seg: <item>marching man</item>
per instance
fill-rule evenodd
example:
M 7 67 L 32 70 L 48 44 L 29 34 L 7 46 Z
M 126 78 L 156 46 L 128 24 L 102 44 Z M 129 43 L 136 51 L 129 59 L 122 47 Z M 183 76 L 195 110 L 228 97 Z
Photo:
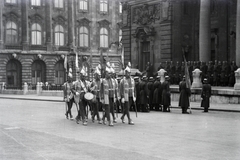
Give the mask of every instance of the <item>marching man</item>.
M 131 71 L 129 67 L 130 65 L 126 67 L 124 71 L 125 73 L 125 78 L 124 76 L 120 83 L 120 91 L 121 99 L 123 106 L 123 114 L 121 118 L 123 124 L 124 123 L 125 123 L 124 119 L 125 115 L 127 116 L 128 120 L 128 124 L 133 125 L 134 125 L 133 121 L 131 120 L 129 110 L 130 106 L 134 104 L 136 100 L 135 85 L 134 79 L 130 76 Z
M 95 71 L 94 74 L 94 78 L 92 84 L 91 82 L 91 87 L 90 89 L 94 95 L 95 97 L 92 101 L 92 108 L 93 112 L 92 117 L 92 119 L 93 123 L 96 115 L 97 117 L 98 123 L 100 124 L 102 123 L 99 115 L 99 108 L 101 104 L 100 101 L 100 92 L 101 84 L 102 82 L 100 78 L 101 74 L 100 72 L 100 68 L 101 67 L 97 66 Z
M 71 67 L 69 70 L 69 73 L 67 77 L 67 83 L 66 81 L 63 85 L 63 89 L 64 99 L 66 107 L 66 113 L 65 113 L 67 120 L 69 117 L 70 116 L 71 121 L 73 118 L 71 111 L 72 106 L 74 101 L 72 91 L 71 93 L 71 88 L 73 84 L 72 79 Z
M 108 123 L 109 126 L 113 126 L 113 122 L 111 121 L 110 114 L 110 110 L 112 110 L 111 107 L 113 107 L 113 85 L 112 80 L 110 76 L 110 72 L 111 72 L 110 68 L 107 66 L 106 65 L 105 77 L 102 81 L 101 89 L 100 93 L 101 91 L 101 100 L 104 106 L 104 108 L 103 106 L 105 112 L 102 119 L 103 120 L 103 124 L 106 124 L 105 119 L 106 116 Z
M 79 108 L 77 117 L 76 118 L 76 123 L 79 123 L 80 119 L 81 118 L 82 118 L 82 122 L 85 127 L 87 125 L 86 114 L 86 110 L 87 102 L 84 98 L 84 94 L 88 91 L 88 84 L 86 80 L 85 81 L 85 77 L 87 74 L 85 70 L 84 65 L 79 75 L 79 79 L 76 81 L 74 83 L 71 89 L 74 95 L 74 99 L 76 104 L 78 107 Z M 79 71 L 78 72 L 79 74 Z

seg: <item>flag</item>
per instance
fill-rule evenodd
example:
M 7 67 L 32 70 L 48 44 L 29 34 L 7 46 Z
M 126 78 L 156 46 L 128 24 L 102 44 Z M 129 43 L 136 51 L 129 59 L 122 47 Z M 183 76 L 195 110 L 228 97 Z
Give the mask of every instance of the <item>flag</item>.
M 78 65 L 78 53 L 76 51 L 76 58 L 75 62 L 76 64 L 76 68 L 80 67 Z
M 122 65 L 123 69 L 124 67 L 124 46 L 122 44 L 122 46 L 121 59 L 123 67 Z
M 190 79 L 189 72 L 186 60 L 185 55 L 183 50 L 183 56 L 185 67 L 185 75 L 186 83 L 186 87 L 190 89 L 191 87 L 191 83 Z
M 64 58 L 64 67 L 67 73 L 67 54 Z

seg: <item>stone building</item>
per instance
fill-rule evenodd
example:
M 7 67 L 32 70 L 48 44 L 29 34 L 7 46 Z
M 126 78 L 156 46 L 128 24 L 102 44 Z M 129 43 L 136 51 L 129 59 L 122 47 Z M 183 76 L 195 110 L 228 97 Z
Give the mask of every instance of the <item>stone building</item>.
M 123 19 L 122 23 L 123 37 L 123 44 L 125 48 L 125 61 L 131 61 L 133 65 L 138 67 L 142 72 L 149 61 L 153 65 L 155 72 L 161 62 L 170 61 L 183 61 L 183 53 L 188 61 L 201 61 L 205 62 L 217 60 L 220 61 L 236 61 L 238 66 L 240 66 L 240 50 L 236 44 L 240 36 L 240 31 L 235 30 L 240 27 L 239 25 L 237 28 L 237 6 L 240 2 L 237 3 L 238 0 L 123 0 Z
M 39 82 L 61 85 L 66 79 L 66 71 L 64 67 L 72 68 L 73 72 L 73 78 L 76 79 L 76 61 L 81 69 L 84 64 L 88 69 L 88 74 L 91 75 L 91 69 L 98 65 L 100 59 L 100 55 L 103 55 L 107 61 L 115 64 L 116 70 L 119 69 L 121 62 L 121 56 L 118 44 L 111 46 L 112 42 L 118 42 L 121 38 L 122 4 L 117 0 L 0 0 L 0 11 L 0 83 L 6 83 L 8 88 L 21 88 L 23 83 L 27 83 L 33 87 Z

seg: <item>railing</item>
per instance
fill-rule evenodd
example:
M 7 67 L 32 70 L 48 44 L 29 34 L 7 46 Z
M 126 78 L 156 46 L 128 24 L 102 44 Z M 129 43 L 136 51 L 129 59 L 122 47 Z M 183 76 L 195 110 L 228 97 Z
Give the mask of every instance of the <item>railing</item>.
M 21 86 L 9 85 L 5 85 L 5 89 L 18 90 L 22 90 L 23 87 Z
M 11 49 L 18 50 L 22 50 L 22 46 L 14 45 L 7 45 L 6 44 L 5 49 Z
M 42 50 L 46 51 L 47 49 L 47 47 L 46 46 L 36 45 L 31 45 L 30 48 L 30 50 Z
M 42 86 L 42 89 L 45 90 L 62 90 L 62 88 L 63 90 L 62 85 L 51 85 L 45 86 L 46 85 Z

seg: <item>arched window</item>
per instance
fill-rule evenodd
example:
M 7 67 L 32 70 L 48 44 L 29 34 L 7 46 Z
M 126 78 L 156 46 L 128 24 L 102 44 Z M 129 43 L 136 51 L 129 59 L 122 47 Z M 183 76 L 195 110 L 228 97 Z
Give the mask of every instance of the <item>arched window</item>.
M 89 32 L 87 27 L 83 26 L 79 28 L 79 32 L 78 36 L 79 44 L 80 47 L 89 47 Z
M 63 0 L 54 0 L 54 7 L 57 8 L 63 8 L 64 6 Z
M 83 11 L 87 11 L 88 9 L 88 0 L 79 0 L 79 9 Z
M 16 23 L 12 22 L 7 22 L 6 27 L 6 44 L 14 44 L 18 43 L 18 38 L 17 27 Z
M 55 66 L 55 84 L 63 84 L 64 82 L 64 76 L 65 78 L 64 72 L 65 74 L 64 63 L 63 65 L 64 61 L 62 60 L 60 61 L 58 61 Z
M 31 28 L 31 44 L 34 45 L 41 45 L 42 43 L 42 32 L 41 27 L 38 23 L 34 23 Z
M 31 0 L 31 5 L 34 6 L 41 6 L 41 0 Z
M 17 3 L 16 0 L 6 0 L 5 2 L 9 4 L 16 4 Z
M 122 14 L 122 4 L 123 3 L 119 2 L 119 13 Z
M 41 60 L 37 60 L 33 62 L 32 67 L 32 84 L 37 84 L 37 82 L 45 82 L 46 64 L 45 66 L 45 63 Z
M 108 43 L 108 38 L 109 34 L 108 36 L 108 30 L 105 28 L 101 28 L 100 31 L 100 47 L 107 48 L 109 44 Z
M 108 0 L 100 0 L 100 12 L 108 12 Z
M 59 46 L 63 46 L 64 44 L 64 29 L 61 25 L 57 25 L 56 27 L 55 25 L 54 31 L 55 41 L 55 45 Z
M 123 41 L 122 40 L 122 30 L 120 28 L 119 33 L 119 42 Z

